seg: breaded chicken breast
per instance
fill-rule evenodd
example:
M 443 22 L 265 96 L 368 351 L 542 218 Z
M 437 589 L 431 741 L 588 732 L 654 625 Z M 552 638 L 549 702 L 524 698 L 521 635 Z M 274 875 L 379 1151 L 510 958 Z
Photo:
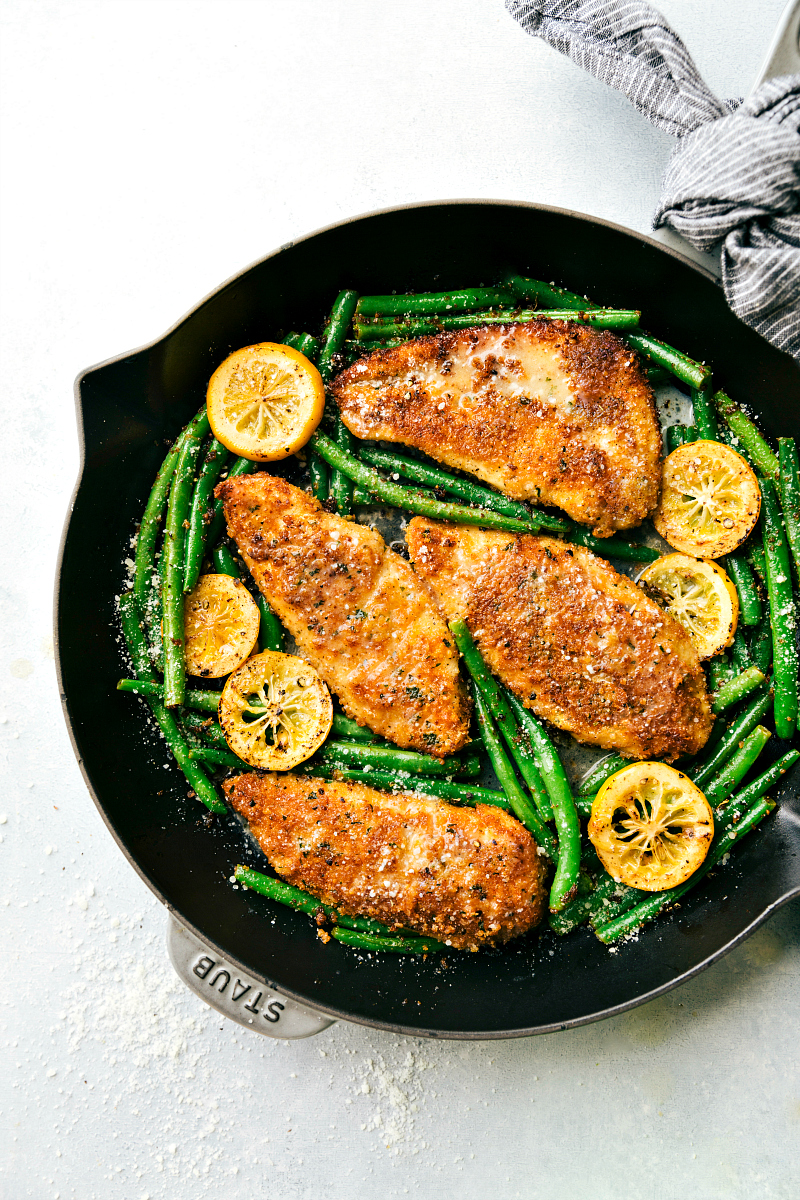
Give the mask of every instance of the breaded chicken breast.
M 467 471 L 516 499 L 557 506 L 602 537 L 637 525 L 657 507 L 661 474 L 661 437 L 651 390 L 634 352 L 618 335 L 570 322 L 539 318 L 528 323 L 482 326 L 421 338 L 368 355 L 340 374 L 330 385 L 346 426 L 360 438 L 390 440 L 413 446 L 446 465 Z
M 586 549 L 551 538 L 484 532 L 468 526 L 441 524 L 416 516 L 410 524 L 406 537 L 415 571 L 430 587 L 447 619 L 464 618 L 490 668 L 532 711 L 579 740 L 640 759 L 662 757 L 669 761 L 698 751 L 708 739 L 713 719 L 699 658 L 686 631 L 628 578 Z
M 243 774 L 222 784 L 231 805 L 246 821 L 277 875 L 347 914 L 374 918 L 394 928 L 406 928 L 461 949 L 477 950 L 481 945 L 503 943 L 537 925 L 546 910 L 545 865 L 529 832 L 511 815 L 488 804 L 466 809 L 406 793 L 388 794 L 357 783 L 324 780 L 287 774 Z
M 467 744 L 470 706 L 459 672 L 457 651 L 443 619 L 406 561 L 386 547 L 378 532 L 326 512 L 316 500 L 280 478 L 260 473 L 226 480 L 215 491 L 223 500 L 228 529 L 265 598 L 294 638 L 301 655 L 314 666 L 352 718 L 399 745 L 444 757 Z

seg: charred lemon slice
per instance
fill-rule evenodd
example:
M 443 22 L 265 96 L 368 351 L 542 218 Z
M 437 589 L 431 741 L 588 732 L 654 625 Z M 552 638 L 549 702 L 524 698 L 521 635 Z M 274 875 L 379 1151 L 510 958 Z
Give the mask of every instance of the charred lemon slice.
M 315 366 L 303 355 L 289 346 L 266 342 L 240 349 L 229 356 L 212 375 L 207 392 L 207 408 L 210 425 L 215 437 L 237 455 L 256 461 L 271 461 L 285 458 L 294 453 L 308 441 L 321 419 L 324 406 L 324 384 Z
M 288 770 L 310 757 L 326 739 L 332 725 L 333 711 L 330 693 L 315 670 L 299 657 L 271 651 L 266 651 L 252 657 L 230 676 L 223 690 L 219 707 L 219 717 L 228 745 L 243 760 L 253 766 L 269 770 Z
M 588 834 L 606 870 L 615 881 L 647 891 L 659 892 L 682 883 L 700 867 L 708 852 L 714 832 L 713 813 L 703 793 L 680 771 L 659 762 L 642 762 L 623 768 L 604 783 L 593 803 Z
M 187 674 L 208 678 L 218 678 L 227 675 L 248 658 L 257 643 L 260 621 L 260 613 L 248 590 L 240 581 L 223 574 L 208 574 L 201 577 L 196 585 L 184 600 L 184 649 Z
M 724 570 L 711 560 L 700 560 L 676 553 L 659 558 L 648 566 L 640 576 L 638 581 L 658 604 L 682 624 L 689 634 L 700 658 L 707 659 L 720 652 L 733 641 L 738 621 L 739 605 L 736 588 Z
M 744 541 L 753 528 L 759 516 L 761 497 L 756 476 L 744 459 L 730 447 L 714 441 L 702 440 L 679 447 L 666 458 L 663 465 L 661 500 L 653 518 L 656 529 L 672 547 L 694 557 L 715 559 L 731 552 Z

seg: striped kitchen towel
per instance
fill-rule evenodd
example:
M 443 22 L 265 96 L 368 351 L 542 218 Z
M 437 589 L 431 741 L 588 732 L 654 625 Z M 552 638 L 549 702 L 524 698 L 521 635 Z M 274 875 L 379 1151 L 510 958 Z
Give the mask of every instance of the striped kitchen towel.
M 703 251 L 721 243 L 722 283 L 732 311 L 775 345 L 800 359 L 800 74 L 765 81 L 746 102 L 717 100 L 704 83 L 685 46 L 658 11 L 639 0 L 505 0 L 508 11 L 530 34 L 540 37 L 597 78 L 624 93 L 634 106 L 654 124 L 680 138 L 667 167 L 653 227 L 668 225 Z

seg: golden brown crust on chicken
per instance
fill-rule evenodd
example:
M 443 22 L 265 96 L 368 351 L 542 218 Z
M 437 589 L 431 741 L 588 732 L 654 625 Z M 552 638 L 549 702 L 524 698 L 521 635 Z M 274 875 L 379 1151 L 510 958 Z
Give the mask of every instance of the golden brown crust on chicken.
M 549 538 L 485 532 L 469 527 L 437 523 L 418 517 L 411 521 L 406 537 L 416 572 L 430 587 L 447 619 L 464 618 L 489 666 L 531 710 L 581 741 L 617 751 L 636 759 L 664 758 L 669 761 L 698 751 L 707 741 L 713 722 L 702 667 L 687 632 L 630 580 L 586 549 Z
M 228 528 L 262 593 L 296 641 L 300 654 L 316 668 L 352 718 L 399 745 L 443 757 L 460 749 L 468 742 L 470 706 L 459 673 L 457 652 L 445 623 L 409 565 L 386 547 L 378 532 L 326 512 L 316 500 L 279 478 L 260 473 L 227 480 L 215 489 L 223 501 Z
M 243 774 L 222 784 L 231 805 L 247 822 L 274 870 L 281 878 L 349 914 L 377 919 L 394 929 L 404 927 L 462 949 L 477 950 L 481 945 L 502 943 L 533 928 L 545 912 L 545 865 L 528 830 L 503 810 L 485 805 L 464 809 L 406 793 L 390 794 L 355 783 L 296 776 Z
M 630 347 L 617 335 L 574 323 L 541 318 L 528 323 L 483 326 L 421 338 L 364 357 L 342 373 L 329 385 L 348 428 L 360 438 L 386 439 L 416 447 L 441 462 L 469 472 L 512 497 L 544 505 L 556 505 L 603 537 L 639 524 L 657 505 L 661 475 L 661 437 L 651 390 Z

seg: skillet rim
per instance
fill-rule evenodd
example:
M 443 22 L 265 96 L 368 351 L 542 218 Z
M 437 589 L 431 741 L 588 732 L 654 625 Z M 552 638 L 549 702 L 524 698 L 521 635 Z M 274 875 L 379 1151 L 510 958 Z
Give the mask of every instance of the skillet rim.
M 653 237 L 607 219 L 561 207 L 520 200 L 462 197 L 394 205 L 360 213 L 328 224 L 284 243 L 242 268 L 205 295 L 159 336 L 130 350 L 92 364 L 78 373 L 73 384 L 79 451 L 79 469 L 67 509 L 58 547 L 53 602 L 53 631 L 57 685 L 68 736 L 82 776 L 97 811 L 123 855 L 159 902 L 187 929 L 222 958 L 297 1003 L 338 1020 L 408 1036 L 450 1040 L 499 1040 L 534 1036 L 575 1028 L 619 1015 L 671 991 L 708 968 L 746 940 L 780 908 L 800 894 L 800 881 L 771 903 L 724 945 L 679 975 L 653 989 L 608 1008 L 561 1022 L 515 1029 L 483 1031 L 444 1030 L 403 1025 L 360 1016 L 319 1002 L 275 982 L 242 962 L 183 916 L 146 875 L 122 838 L 117 833 L 96 792 L 78 748 L 63 682 L 59 633 L 59 614 L 62 570 L 67 539 L 76 501 L 83 483 L 86 464 L 86 442 L 81 387 L 91 374 L 154 349 L 165 341 L 209 301 L 257 267 L 287 250 L 329 232 L 371 218 L 410 210 L 464 206 L 519 208 L 558 215 L 626 235 L 650 246 L 687 267 L 718 287 L 721 280 L 710 268 Z M 791 823 L 800 825 L 796 816 L 788 812 Z

